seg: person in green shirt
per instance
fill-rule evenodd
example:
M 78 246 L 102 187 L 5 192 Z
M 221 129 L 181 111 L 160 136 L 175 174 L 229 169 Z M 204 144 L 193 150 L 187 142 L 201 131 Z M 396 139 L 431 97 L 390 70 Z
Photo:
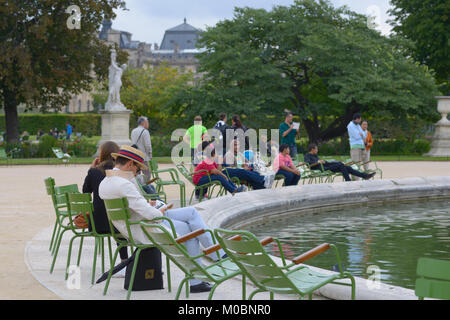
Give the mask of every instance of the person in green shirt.
M 189 144 L 191 149 L 191 156 L 192 162 L 195 166 L 196 165 L 195 160 L 195 155 L 197 151 L 196 150 L 199 144 L 201 144 L 203 140 L 203 138 L 207 133 L 207 129 L 202 124 L 202 117 L 198 115 L 194 119 L 194 125 L 189 128 L 186 133 L 183 139 L 185 143 Z
M 293 113 L 291 112 L 287 112 L 286 115 L 285 120 L 282 124 L 281 122 L 279 129 L 281 137 L 281 144 L 286 144 L 289 146 L 290 152 L 290 157 L 295 160 L 296 159 L 297 151 L 297 146 L 295 140 L 297 135 L 297 131 L 294 127 L 293 118 Z

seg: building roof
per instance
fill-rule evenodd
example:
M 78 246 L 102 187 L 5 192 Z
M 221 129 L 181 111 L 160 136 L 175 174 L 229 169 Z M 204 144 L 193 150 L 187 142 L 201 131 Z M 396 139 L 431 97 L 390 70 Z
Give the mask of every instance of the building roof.
M 160 50 L 175 50 L 177 45 L 179 51 L 189 49 L 196 49 L 196 44 L 200 36 L 201 31 L 192 26 L 188 24 L 184 18 L 184 23 L 173 28 L 166 30 L 165 34 L 160 47 Z

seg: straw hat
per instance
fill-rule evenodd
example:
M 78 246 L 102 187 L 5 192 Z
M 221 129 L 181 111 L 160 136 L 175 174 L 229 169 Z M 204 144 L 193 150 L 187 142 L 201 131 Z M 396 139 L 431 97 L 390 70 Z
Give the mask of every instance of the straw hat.
M 135 162 L 141 169 L 146 170 L 149 168 L 144 164 L 144 157 L 145 157 L 144 153 L 139 150 L 129 146 L 125 145 L 124 145 L 120 147 L 120 149 L 119 153 L 112 153 L 111 155 L 115 160 L 117 157 L 121 157 L 126 158 Z

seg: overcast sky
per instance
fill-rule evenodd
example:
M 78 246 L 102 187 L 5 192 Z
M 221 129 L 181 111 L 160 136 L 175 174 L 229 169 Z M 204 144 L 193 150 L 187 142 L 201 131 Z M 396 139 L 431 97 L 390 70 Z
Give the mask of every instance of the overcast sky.
M 113 28 L 119 30 L 127 31 L 133 34 L 133 40 L 136 40 L 149 43 L 161 43 L 165 30 L 183 23 L 183 19 L 186 18 L 188 23 L 199 29 L 203 29 L 207 26 L 213 26 L 219 21 L 226 19 L 231 19 L 233 16 L 234 7 L 242 7 L 263 8 L 270 10 L 273 6 L 280 5 L 288 6 L 294 3 L 294 0 L 186 0 L 126 0 L 128 11 L 116 10 L 117 17 L 113 22 Z M 378 18 L 377 23 L 379 25 L 378 29 L 385 34 L 389 33 L 391 27 L 385 22 L 389 18 L 386 12 L 390 7 L 389 0 L 330 0 L 334 5 L 338 7 L 346 4 L 351 10 L 364 14 L 369 14 Z

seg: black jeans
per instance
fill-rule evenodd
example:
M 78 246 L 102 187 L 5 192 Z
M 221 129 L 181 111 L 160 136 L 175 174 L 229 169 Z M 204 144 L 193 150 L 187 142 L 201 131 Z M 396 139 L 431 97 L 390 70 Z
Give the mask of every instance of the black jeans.
M 350 179 L 350 174 L 361 178 L 365 178 L 369 176 L 367 174 L 356 170 L 349 166 L 345 166 L 342 162 L 327 162 L 323 165 L 324 169 L 324 170 L 328 170 L 334 172 L 340 172 L 344 175 L 343 176 L 346 181 L 352 181 L 351 177 Z

